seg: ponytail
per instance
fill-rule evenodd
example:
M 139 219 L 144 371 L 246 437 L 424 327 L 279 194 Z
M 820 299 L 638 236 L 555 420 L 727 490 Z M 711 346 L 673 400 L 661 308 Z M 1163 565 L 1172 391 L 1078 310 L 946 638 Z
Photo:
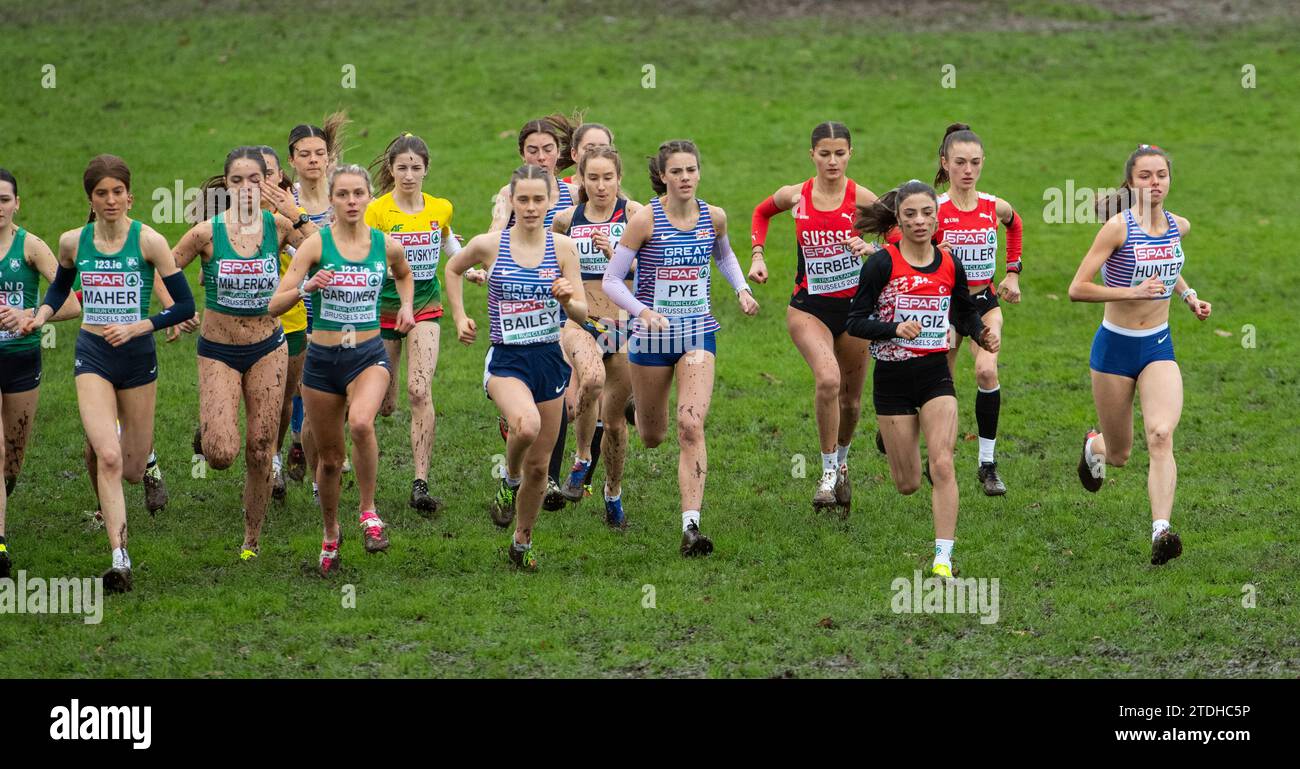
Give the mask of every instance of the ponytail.
M 935 177 L 934 186 L 938 188 L 949 182 L 948 174 L 942 163 L 947 159 L 950 146 L 955 143 L 962 142 L 968 142 L 976 144 L 983 150 L 982 141 L 977 134 L 970 130 L 970 126 L 963 123 L 952 123 L 947 128 L 940 147 L 940 164 Z
M 391 141 L 383 152 L 372 161 L 369 167 L 374 179 L 374 196 L 381 196 L 393 190 L 395 186 L 395 179 L 392 173 L 392 166 L 397 156 L 404 153 L 412 153 L 422 158 L 427 173 L 430 163 L 429 151 L 426 143 L 419 137 L 409 132 L 404 132 Z
M 1166 151 L 1156 145 L 1140 144 L 1130 155 L 1125 164 L 1124 176 L 1120 186 L 1116 191 L 1106 195 L 1095 195 L 1094 209 L 1099 219 L 1106 221 L 1135 204 L 1134 190 L 1130 185 L 1133 169 L 1137 160 L 1144 156 L 1156 156 L 1164 158 L 1168 170 L 1172 174 L 1172 162 Z
M 915 194 L 925 194 L 937 202 L 937 197 L 933 188 L 919 180 L 913 179 L 886 193 L 867 207 L 858 207 L 858 218 L 853 227 L 863 233 L 871 233 L 882 236 L 898 225 L 898 207 L 902 201 Z
M 662 177 L 668 157 L 677 153 L 688 153 L 694 156 L 698 165 L 700 161 L 699 152 L 695 144 L 689 140 L 672 140 L 661 143 L 657 155 L 648 158 L 649 164 L 648 168 L 651 185 L 657 195 L 663 195 L 667 193 L 667 186 Z
M 555 167 L 557 171 L 567 169 L 573 165 L 570 149 L 573 144 L 574 133 L 581 123 L 584 113 L 576 111 L 571 117 L 558 113 L 528 121 L 521 129 L 518 136 L 518 150 L 522 159 L 526 139 L 533 134 L 540 133 L 551 136 L 557 144 L 557 158 Z

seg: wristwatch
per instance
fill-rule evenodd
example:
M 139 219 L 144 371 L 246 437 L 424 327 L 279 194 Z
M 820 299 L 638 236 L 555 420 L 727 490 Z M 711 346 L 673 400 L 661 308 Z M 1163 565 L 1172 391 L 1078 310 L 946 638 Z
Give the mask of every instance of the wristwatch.
M 301 213 L 296 221 L 293 225 L 293 229 L 299 229 L 311 221 L 309 216 L 305 213 Z

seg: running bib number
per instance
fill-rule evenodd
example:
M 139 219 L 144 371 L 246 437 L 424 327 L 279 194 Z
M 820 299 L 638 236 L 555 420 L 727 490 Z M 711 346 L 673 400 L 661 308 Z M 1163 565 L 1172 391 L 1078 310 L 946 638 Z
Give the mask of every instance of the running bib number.
M 133 323 L 141 319 L 141 275 L 137 272 L 100 272 L 90 271 L 81 273 L 83 290 L 82 299 L 83 312 L 82 317 L 85 324 L 103 325 Z
M 351 272 L 335 272 L 331 284 L 320 289 L 319 293 L 321 302 L 320 315 L 321 320 L 341 324 L 368 324 L 377 322 L 379 295 L 384 276 L 378 271 L 363 270 Z
M 1161 279 L 1165 286 L 1165 292 L 1160 298 L 1169 298 L 1178 279 L 1185 259 L 1180 242 L 1176 240 L 1166 244 L 1133 244 L 1134 266 L 1130 287 L 1136 287 L 1152 275 Z
M 818 295 L 834 293 L 857 288 L 862 264 L 861 260 L 846 247 L 838 243 L 814 246 L 802 246 L 808 294 Z
M 558 341 L 560 337 L 560 327 L 562 313 L 559 302 L 553 298 L 548 299 L 502 300 L 498 306 L 501 329 L 502 343 L 508 345 L 522 345 Z
M 267 257 L 260 259 L 224 259 L 219 263 L 216 278 L 216 301 L 219 306 L 235 310 L 266 310 L 279 285 L 279 266 L 277 257 Z
M 654 303 L 653 311 L 668 318 L 695 316 L 709 314 L 709 269 L 707 265 L 700 266 L 661 266 L 656 268 Z
M 403 248 L 414 279 L 418 281 L 428 281 L 436 278 L 440 255 L 442 234 L 441 230 L 420 232 L 394 232 L 388 234 Z
M 916 321 L 921 327 L 920 334 L 914 339 L 908 340 L 897 337 L 894 341 L 898 346 L 917 351 L 938 351 L 947 349 L 947 335 L 949 324 L 949 312 L 951 296 L 921 296 L 906 294 L 897 295 L 894 319 L 900 324 L 909 321 Z
M 611 250 L 616 247 L 626 225 L 621 222 L 612 224 L 607 223 L 576 225 L 571 227 L 569 234 L 574 240 L 578 251 L 581 272 L 587 274 L 604 274 L 609 262 L 604 252 L 595 247 L 592 236 L 600 231 L 606 233 Z
M 992 282 L 996 272 L 997 234 L 996 229 L 980 229 L 978 230 L 945 230 L 942 236 L 951 247 L 953 255 L 964 268 L 969 285 Z

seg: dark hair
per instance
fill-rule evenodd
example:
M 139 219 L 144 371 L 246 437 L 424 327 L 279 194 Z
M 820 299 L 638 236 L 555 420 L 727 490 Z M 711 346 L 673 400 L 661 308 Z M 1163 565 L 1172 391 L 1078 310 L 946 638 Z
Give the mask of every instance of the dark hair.
M 295 145 L 303 139 L 311 137 L 323 138 L 328 154 L 328 166 L 336 165 L 343 151 L 343 132 L 346 125 L 350 122 L 345 111 L 337 111 L 327 116 L 323 128 L 308 124 L 299 124 L 290 131 L 288 141 L 288 153 L 292 159 Z
M 524 164 L 516 169 L 512 174 L 509 183 L 509 194 L 513 197 L 517 181 L 528 179 L 537 179 L 546 182 L 548 198 L 550 194 L 552 174 L 545 169 L 539 166 Z
M 698 165 L 700 161 L 699 153 L 695 144 L 689 140 L 671 140 L 663 143 L 659 147 L 657 155 L 649 158 L 649 164 L 648 168 L 651 185 L 657 195 L 667 194 L 667 185 L 662 181 L 662 176 L 668 157 L 676 153 L 688 153 L 694 156 Z
M 1138 159 L 1145 156 L 1156 156 L 1164 158 L 1168 170 L 1172 174 L 1172 163 L 1168 154 L 1161 148 L 1155 145 L 1141 144 L 1130 155 L 1125 163 L 1124 176 L 1118 191 L 1105 196 L 1095 196 L 1094 206 L 1098 217 L 1106 220 L 1132 206 L 1134 202 L 1132 189 L 1129 185 L 1133 169 Z
M 584 122 L 573 131 L 570 141 L 570 147 L 571 151 L 576 149 L 581 146 L 583 137 L 592 130 L 599 130 L 605 133 L 609 138 L 609 143 L 612 147 L 614 143 L 614 134 L 608 127 L 600 123 L 588 122 Z
M 409 152 L 417 155 L 423 159 L 427 171 L 431 162 L 427 145 L 420 137 L 408 132 L 404 132 L 391 141 L 383 153 L 376 157 L 368 166 L 374 177 L 374 192 L 376 196 L 383 195 L 394 189 L 395 181 L 391 168 L 398 155 Z
M 969 125 L 962 123 L 952 123 L 947 128 L 940 147 L 940 161 L 939 168 L 936 174 L 934 183 L 936 188 L 948 183 L 949 178 L 942 161 L 947 158 L 949 149 L 952 144 L 960 142 L 969 142 L 977 144 L 983 150 L 982 140 L 971 130 Z
M 6 169 L 0 167 L 0 181 L 9 182 L 13 188 L 13 193 L 16 198 L 18 195 L 18 185 L 16 180 L 12 173 Z
M 83 186 L 88 199 L 91 198 L 94 189 L 104 178 L 112 178 L 122 181 L 128 192 L 130 191 L 131 177 L 130 169 L 122 158 L 109 154 L 101 154 L 91 159 L 83 175 Z M 88 222 L 96 221 L 93 206 L 89 215 Z
M 582 113 L 575 113 L 571 118 L 555 112 L 555 114 L 525 122 L 518 135 L 518 149 L 521 159 L 524 155 L 525 140 L 533 134 L 542 133 L 550 136 L 556 141 L 558 152 L 556 170 L 565 170 L 574 164 L 569 150 L 572 143 L 575 130 L 581 122 Z
M 916 194 L 926 194 L 937 203 L 937 196 L 934 188 L 919 180 L 913 179 L 884 194 L 867 207 L 858 207 L 858 218 L 853 227 L 863 233 L 872 233 L 883 236 L 898 224 L 898 206 L 907 198 Z
M 222 173 L 208 178 L 199 187 L 200 195 L 187 213 L 190 221 L 195 222 L 203 221 L 229 208 L 231 204 L 231 197 L 226 185 L 226 179 L 234 162 L 241 159 L 254 160 L 264 176 L 268 171 L 261 147 L 248 145 L 235 147 L 226 157 Z
M 284 169 L 283 164 L 276 150 L 272 147 L 268 145 L 260 145 L 256 147 L 264 156 L 269 155 L 275 159 L 277 167 L 281 170 L 279 187 L 287 191 L 292 190 L 292 184 L 288 179 Z M 269 166 L 267 171 L 269 174 Z
M 578 163 L 578 188 L 577 203 L 582 204 L 588 200 L 585 188 L 585 172 L 590 159 L 605 159 L 610 160 L 614 163 L 617 177 L 621 180 L 622 174 L 621 158 L 617 150 L 612 146 L 599 146 L 586 153 Z M 616 196 L 621 197 L 621 187 L 616 192 Z
M 821 140 L 828 139 L 845 139 L 851 148 L 852 144 L 851 136 L 847 127 L 842 123 L 834 121 L 827 121 L 819 124 L 813 129 L 811 136 L 811 148 L 815 149 L 817 145 Z

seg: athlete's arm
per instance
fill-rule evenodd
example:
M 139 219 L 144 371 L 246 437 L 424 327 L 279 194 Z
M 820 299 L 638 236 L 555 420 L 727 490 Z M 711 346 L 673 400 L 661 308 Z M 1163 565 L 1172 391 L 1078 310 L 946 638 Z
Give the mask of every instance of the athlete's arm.
M 201 256 L 209 259 L 213 252 L 213 232 L 211 220 L 205 220 L 196 224 L 185 233 L 172 250 L 173 260 L 178 269 L 184 270 L 195 258 Z M 170 305 L 170 301 L 166 301 L 165 306 Z
M 892 269 L 892 260 L 887 251 L 880 249 L 867 258 L 863 265 L 859 278 L 859 285 L 852 300 L 846 326 L 847 332 L 856 337 L 874 340 L 890 339 L 897 336 L 898 323 L 880 321 L 873 317 L 876 311 L 876 305 L 880 294 L 888 283 Z
M 945 251 L 945 257 L 953 261 L 955 274 L 952 301 L 949 308 L 949 320 L 959 335 L 975 339 L 978 344 L 991 352 L 997 352 L 999 341 L 996 335 L 983 322 L 978 308 L 970 294 L 967 276 L 961 263 Z
M 312 234 L 316 233 L 318 229 L 314 223 L 308 221 L 300 227 L 295 227 L 296 221 L 275 212 L 274 219 L 277 229 L 277 241 L 281 250 L 291 247 L 297 248 Z
M 714 222 L 716 233 L 713 255 L 715 262 L 725 278 L 736 293 L 742 312 L 750 317 L 758 314 L 759 306 L 750 287 L 746 284 L 744 275 L 727 236 L 727 219 L 725 211 L 721 207 L 710 206 L 710 214 Z
M 588 317 L 584 285 L 581 278 L 581 271 L 576 246 L 571 238 L 558 234 L 554 239 L 556 254 L 561 270 L 562 277 L 556 279 L 552 286 L 552 293 L 561 303 L 568 318 L 579 324 L 583 323 Z
M 317 290 L 322 286 L 329 284 L 333 277 L 332 270 L 319 270 L 305 286 L 303 282 L 311 268 L 320 262 L 322 237 L 317 233 L 309 237 L 295 250 L 288 267 L 279 284 L 279 288 L 268 305 L 268 315 L 281 316 L 295 306 L 301 299 L 299 292 L 300 287 L 307 293 Z
M 747 276 L 761 284 L 766 283 L 768 276 L 764 258 L 765 243 L 771 219 L 782 211 L 788 210 L 794 206 L 800 190 L 799 185 L 787 185 L 780 188 L 754 208 L 751 220 L 751 265 Z
M 553 218 L 551 230 L 556 233 L 560 234 L 567 235 L 570 227 L 573 214 L 576 210 L 576 206 L 572 206 L 556 213 Z
M 462 343 L 468 345 L 474 343 L 476 336 L 476 322 L 467 316 L 464 309 L 462 276 L 473 266 L 482 263 L 489 271 L 496 254 L 493 244 L 493 239 L 499 239 L 499 233 L 489 232 L 474 237 L 450 259 L 446 263 L 444 270 L 444 286 L 446 290 L 447 301 L 457 328 L 458 338 Z
M 1011 205 L 999 197 L 995 204 L 997 218 L 1005 225 L 1007 231 L 1005 275 L 997 289 L 997 295 L 1003 300 L 1013 304 L 1019 303 L 1021 296 L 1019 277 L 1021 271 L 1022 233 L 1022 221 Z
M 855 205 L 860 208 L 865 208 L 873 204 L 878 200 L 878 196 L 868 188 L 862 185 L 858 184 L 855 189 Z
M 79 242 L 80 230 L 70 230 L 60 237 L 57 260 L 58 264 L 54 280 L 50 282 L 41 304 L 32 317 L 24 319 L 18 333 L 27 334 L 42 326 L 57 310 L 61 309 L 69 296 L 77 274 L 75 258 Z
M 406 334 L 415 327 L 413 311 L 414 279 L 405 255 L 405 249 L 385 233 L 384 238 L 386 255 L 389 271 L 393 278 L 400 301 L 400 306 L 395 321 L 395 327 L 398 333 Z
M 668 320 L 639 302 L 621 278 L 627 274 L 640 248 L 644 246 L 653 232 L 653 213 L 647 206 L 631 218 L 606 268 L 602 281 L 602 287 L 608 297 L 633 318 L 639 318 L 652 330 L 667 330 Z
M 489 230 L 503 230 L 508 224 L 511 212 L 511 207 L 509 197 L 509 185 L 504 185 L 494 198 L 492 212 L 492 219 Z
M 1069 286 L 1068 293 L 1071 301 L 1099 303 L 1140 299 L 1153 299 L 1164 295 L 1165 288 L 1162 280 L 1153 275 L 1137 287 L 1107 287 L 1093 282 L 1103 263 L 1124 244 L 1125 228 L 1123 215 L 1116 215 L 1107 221 L 1098 233 Z
M 38 271 L 47 281 L 52 283 L 55 279 L 59 264 L 53 253 L 46 243 L 38 237 L 29 232 L 26 239 L 25 255 L 28 263 Z M 82 309 L 74 293 L 70 294 L 59 311 L 48 319 L 52 321 L 62 321 L 78 316 Z M 34 316 L 35 310 L 30 311 Z
M 165 238 L 146 224 L 140 232 L 140 247 L 142 258 L 154 268 L 155 280 L 161 279 L 163 289 L 169 298 L 174 299 L 174 303 L 149 317 L 129 324 L 112 324 L 105 327 L 103 337 L 114 347 L 121 346 L 133 338 L 182 323 L 194 317 L 195 311 L 194 298 L 184 273 L 178 268 Z

